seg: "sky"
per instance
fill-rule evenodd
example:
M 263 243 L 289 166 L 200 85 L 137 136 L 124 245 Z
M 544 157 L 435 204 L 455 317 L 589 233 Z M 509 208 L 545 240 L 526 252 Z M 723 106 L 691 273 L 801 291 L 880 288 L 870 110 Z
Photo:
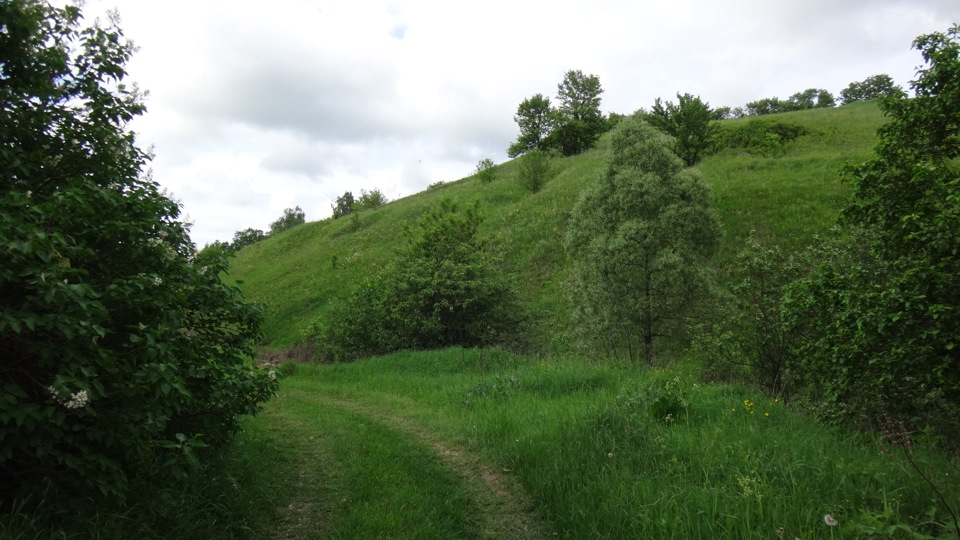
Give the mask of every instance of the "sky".
M 886 72 L 905 89 L 923 60 L 910 44 L 920 34 L 945 31 L 960 20 L 958 0 L 694 0 L 486 1 L 269 0 L 87 0 L 82 11 L 89 23 L 116 8 L 124 34 L 140 48 L 128 66 L 129 79 L 148 92 L 146 114 L 131 125 L 142 147 L 153 147 L 152 176 L 182 206 L 198 248 L 250 227 L 266 231 L 285 209 L 301 206 L 310 222 L 330 217 L 334 200 L 345 192 L 380 189 L 391 201 L 423 190 L 432 183 L 471 176 L 479 160 L 507 161 L 506 149 L 519 133 L 513 118 L 520 101 L 537 93 L 553 98 L 567 70 L 598 76 L 603 89 L 601 110 L 625 114 L 651 106 L 657 97 L 675 102 L 677 92 L 698 95 L 712 106 L 738 106 L 765 97 L 786 97 L 808 88 L 824 88 L 838 95 L 851 82 Z

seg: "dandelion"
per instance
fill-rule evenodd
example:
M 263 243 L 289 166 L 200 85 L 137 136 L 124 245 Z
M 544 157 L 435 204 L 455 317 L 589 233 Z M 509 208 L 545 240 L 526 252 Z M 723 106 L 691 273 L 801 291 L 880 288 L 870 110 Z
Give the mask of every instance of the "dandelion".
M 608 458 L 613 458 L 614 454 L 615 453 L 609 452 L 607 455 Z
M 838 521 L 830 514 L 825 514 L 823 518 L 825 524 L 830 527 L 833 527 L 838 525 Z
M 771 416 L 770 415 L 768 412 L 764 412 L 764 416 L 767 417 Z

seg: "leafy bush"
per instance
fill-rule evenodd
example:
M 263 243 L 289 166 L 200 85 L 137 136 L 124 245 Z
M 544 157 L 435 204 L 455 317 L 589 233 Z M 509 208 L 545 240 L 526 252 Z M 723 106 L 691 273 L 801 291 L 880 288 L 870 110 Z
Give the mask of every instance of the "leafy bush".
M 738 256 L 736 270 L 742 279 L 733 289 L 732 299 L 719 313 L 720 320 L 711 328 L 701 333 L 694 341 L 694 349 L 700 357 L 709 378 L 740 378 L 758 384 L 770 395 L 779 396 L 787 392 L 795 375 L 794 337 L 787 329 L 782 315 L 784 297 L 787 287 L 803 273 L 803 256 L 787 257 L 778 248 L 765 246 L 751 239 Z
M 484 158 L 477 163 L 475 174 L 477 176 L 481 183 L 486 184 L 492 183 L 496 179 L 497 175 L 496 166 L 491 158 Z
M 0 62 L 4 75 L 0 91 L 0 168 L 6 176 L 0 190 L 0 352 L 0 498 L 41 492 L 50 499 L 107 496 L 123 498 L 131 478 L 169 479 L 198 446 L 222 443 L 236 427 L 238 415 L 254 413 L 277 387 L 266 373 L 251 369 L 249 362 L 259 332 L 261 311 L 242 302 L 239 290 L 219 281 L 227 262 L 218 249 L 197 257 L 176 203 L 162 195 L 156 183 L 142 174 L 147 158 L 125 126 L 144 110 L 139 93 L 124 84 L 124 64 L 134 49 L 114 25 L 79 28 L 79 7 L 57 8 L 27 0 L 0 3 L 4 32 L 0 34 Z
M 713 144 L 717 150 L 725 148 L 737 148 L 746 150 L 748 153 L 768 157 L 778 157 L 784 154 L 786 144 L 808 133 L 807 129 L 797 124 L 760 119 L 754 119 L 743 124 L 733 125 L 722 125 L 714 135 Z
M 845 172 L 855 183 L 854 196 L 842 214 L 851 239 L 824 246 L 820 268 L 809 278 L 796 283 L 791 296 L 792 323 L 804 337 L 799 346 L 805 365 L 805 374 L 820 392 L 831 414 L 875 424 L 885 414 L 904 423 L 911 432 L 930 427 L 960 446 L 960 356 L 957 351 L 960 322 L 960 184 L 957 162 L 960 152 L 960 44 L 960 26 L 953 26 L 948 32 L 921 36 L 913 43 L 928 64 L 911 84 L 917 97 L 891 96 L 880 104 L 890 121 L 879 129 L 875 158 Z
M 477 204 L 461 208 L 449 199 L 445 199 L 421 215 L 417 230 L 409 232 L 409 244 L 383 272 L 366 282 L 335 308 L 329 318 L 315 322 L 315 331 L 328 357 L 336 359 L 351 359 L 405 349 L 430 349 L 454 345 L 475 346 L 494 343 L 515 332 L 519 318 L 515 296 L 505 276 L 496 268 L 477 235 L 481 221 Z
M 380 189 L 375 188 L 369 192 L 362 189 L 360 197 L 354 202 L 352 209 L 353 212 L 357 212 L 379 208 L 388 202 L 387 198 Z
M 520 184 L 532 194 L 538 193 L 543 187 L 549 178 L 550 172 L 550 159 L 548 153 L 537 149 L 528 151 L 520 160 L 519 171 L 519 178 Z

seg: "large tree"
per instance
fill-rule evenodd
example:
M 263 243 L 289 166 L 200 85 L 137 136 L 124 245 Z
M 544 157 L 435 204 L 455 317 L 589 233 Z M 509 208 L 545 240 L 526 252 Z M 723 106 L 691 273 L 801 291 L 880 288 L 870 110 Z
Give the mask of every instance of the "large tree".
M 275 387 L 266 374 L 247 364 L 259 334 L 260 310 L 242 302 L 238 290 L 219 281 L 227 261 L 215 250 L 198 257 L 177 203 L 167 198 L 143 170 L 149 156 L 137 147 L 128 123 L 145 111 L 138 90 L 125 82 L 125 64 L 134 49 L 113 23 L 82 28 L 79 7 L 57 7 L 31 0 L 0 1 L 0 249 L 0 465 L 0 500 L 9 501 L 12 494 L 40 493 L 55 509 L 58 496 L 92 498 L 104 494 L 122 497 L 131 478 L 152 475 L 153 480 L 172 473 L 177 460 L 199 443 L 198 434 L 208 443 L 222 442 L 237 423 L 238 414 L 253 412 Z
M 604 92 L 596 75 L 585 75 L 579 70 L 571 70 L 566 73 L 562 82 L 558 84 L 557 102 L 558 106 L 555 112 L 556 122 L 548 145 L 566 156 L 578 154 L 592 147 L 606 128 L 606 122 L 600 109 L 601 95 Z
M 711 207 L 711 189 L 696 170 L 687 168 L 672 150 L 669 138 L 642 120 L 634 117 L 621 122 L 614 132 L 611 153 L 604 174 L 584 190 L 572 213 L 565 246 L 574 264 L 574 296 L 577 320 L 587 337 L 612 353 L 624 353 L 631 359 L 643 358 L 648 362 L 654 362 L 657 342 L 682 330 L 698 300 L 706 296 L 709 284 L 705 264 L 717 249 L 720 238 L 719 220 Z

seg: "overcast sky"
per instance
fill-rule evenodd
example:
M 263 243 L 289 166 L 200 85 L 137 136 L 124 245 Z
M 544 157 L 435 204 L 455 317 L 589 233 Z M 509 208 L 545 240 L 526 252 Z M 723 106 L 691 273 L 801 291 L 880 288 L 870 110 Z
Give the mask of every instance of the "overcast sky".
M 378 188 L 391 200 L 421 191 L 430 183 L 468 177 L 481 158 L 506 161 L 506 149 L 518 133 L 513 118 L 518 103 L 538 92 L 553 98 L 566 70 L 577 69 L 601 79 L 603 112 L 631 113 L 661 97 L 674 101 L 676 92 L 690 92 L 717 106 L 739 106 L 762 97 L 785 97 L 807 88 L 825 88 L 836 95 L 851 82 L 884 72 L 905 87 L 922 60 L 910 43 L 919 34 L 945 30 L 960 19 L 958 0 L 794 0 L 511 1 L 215 0 L 88 0 L 84 12 L 88 20 L 117 7 L 125 34 L 141 48 L 128 67 L 132 79 L 149 92 L 146 115 L 134 124 L 142 146 L 154 146 L 153 177 L 179 200 L 193 225 L 192 238 L 200 247 L 214 240 L 230 240 L 235 231 L 251 227 L 264 230 L 288 208 L 301 205 L 309 222 L 330 216 L 333 199 L 347 191 Z

